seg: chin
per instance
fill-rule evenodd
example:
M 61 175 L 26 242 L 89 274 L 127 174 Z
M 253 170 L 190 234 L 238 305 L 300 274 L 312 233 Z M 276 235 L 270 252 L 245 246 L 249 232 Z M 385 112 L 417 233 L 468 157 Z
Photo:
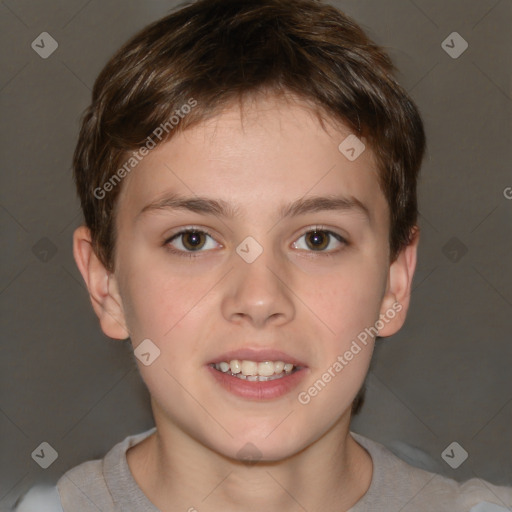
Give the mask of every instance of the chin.
M 251 436 L 247 434 L 247 431 L 241 431 L 240 435 L 232 439 L 227 440 L 227 443 L 215 446 L 217 452 L 226 457 L 242 462 L 250 464 L 260 462 L 277 462 L 283 460 L 292 456 L 299 452 L 307 446 L 307 442 L 303 439 L 292 438 L 284 427 L 280 433 L 276 432 L 279 428 L 274 433 L 271 428 L 264 433 L 260 432 Z M 268 436 L 268 431 L 273 433 Z

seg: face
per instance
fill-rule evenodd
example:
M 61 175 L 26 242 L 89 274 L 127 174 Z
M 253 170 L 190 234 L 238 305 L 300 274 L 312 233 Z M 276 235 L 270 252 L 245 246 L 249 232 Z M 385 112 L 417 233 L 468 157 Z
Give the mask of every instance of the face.
M 115 273 L 111 278 L 122 306 L 122 317 L 135 347 L 148 338 L 161 353 L 148 367 L 138 361 L 140 372 L 151 393 L 155 417 L 160 428 L 171 430 L 229 457 L 251 456 L 242 452 L 253 449 L 265 460 L 278 460 L 306 448 L 349 417 L 350 406 L 367 373 L 374 341 L 366 335 L 366 344 L 354 342 L 363 330 L 373 326 L 394 301 L 389 288 L 389 211 L 378 183 L 375 161 L 368 147 L 352 162 L 337 147 L 351 132 L 338 126 L 322 126 L 306 106 L 266 98 L 246 106 L 242 119 L 236 106 L 203 123 L 178 134 L 149 153 L 124 181 L 118 204 Z M 257 370 L 261 376 L 280 375 L 267 381 L 253 375 Z M 293 365 L 292 372 L 284 370 L 281 363 Z

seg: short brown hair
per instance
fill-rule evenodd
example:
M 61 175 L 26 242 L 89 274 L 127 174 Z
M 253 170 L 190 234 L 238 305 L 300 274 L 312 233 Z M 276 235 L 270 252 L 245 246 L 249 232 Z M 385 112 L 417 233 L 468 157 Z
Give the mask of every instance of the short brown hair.
M 291 93 L 307 101 L 319 116 L 341 122 L 370 145 L 377 160 L 380 184 L 389 206 L 391 221 L 389 239 L 391 259 L 395 259 L 401 249 L 408 244 L 417 221 L 416 183 L 425 148 L 425 135 L 420 115 L 414 103 L 393 78 L 395 68 L 386 52 L 370 40 L 355 22 L 335 8 L 315 0 L 201 0 L 189 4 L 145 28 L 124 45 L 108 62 L 95 82 L 91 104 L 84 113 L 78 142 L 74 156 L 74 176 L 86 224 L 90 229 L 95 252 L 107 269 L 114 270 L 115 208 L 121 186 L 111 186 L 101 199 L 95 191 L 112 179 L 126 158 L 145 143 L 157 127 L 169 122 L 175 112 L 192 99 L 196 104 L 159 142 L 217 113 L 232 102 L 260 92 Z

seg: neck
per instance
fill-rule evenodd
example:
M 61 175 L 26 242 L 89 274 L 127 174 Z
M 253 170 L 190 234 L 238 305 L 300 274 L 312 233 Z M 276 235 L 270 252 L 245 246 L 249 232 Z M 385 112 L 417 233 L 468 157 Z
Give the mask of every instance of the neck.
M 246 463 L 227 458 L 215 452 L 189 436 L 175 426 L 156 421 L 157 432 L 127 452 L 128 464 L 135 480 L 149 499 L 163 512 L 168 512 L 177 510 L 206 512 L 247 510 L 290 511 L 319 510 L 340 512 L 348 510 L 363 496 L 370 486 L 372 471 L 371 457 L 349 434 L 349 417 L 343 418 L 319 439 L 292 456 L 280 461 Z

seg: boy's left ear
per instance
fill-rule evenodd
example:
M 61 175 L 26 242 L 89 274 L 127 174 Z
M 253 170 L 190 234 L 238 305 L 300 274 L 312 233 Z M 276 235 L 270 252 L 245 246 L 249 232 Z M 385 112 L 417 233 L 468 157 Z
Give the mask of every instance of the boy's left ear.
M 388 280 L 385 294 L 382 301 L 380 313 L 380 319 L 384 325 L 383 329 L 379 329 L 379 337 L 385 337 L 390 336 L 396 333 L 403 325 L 405 321 L 410 302 L 411 288 L 417 260 L 417 251 L 419 240 L 420 231 L 418 226 L 415 226 L 412 231 L 410 243 L 404 248 L 400 252 L 398 256 L 390 266 L 388 273 Z

